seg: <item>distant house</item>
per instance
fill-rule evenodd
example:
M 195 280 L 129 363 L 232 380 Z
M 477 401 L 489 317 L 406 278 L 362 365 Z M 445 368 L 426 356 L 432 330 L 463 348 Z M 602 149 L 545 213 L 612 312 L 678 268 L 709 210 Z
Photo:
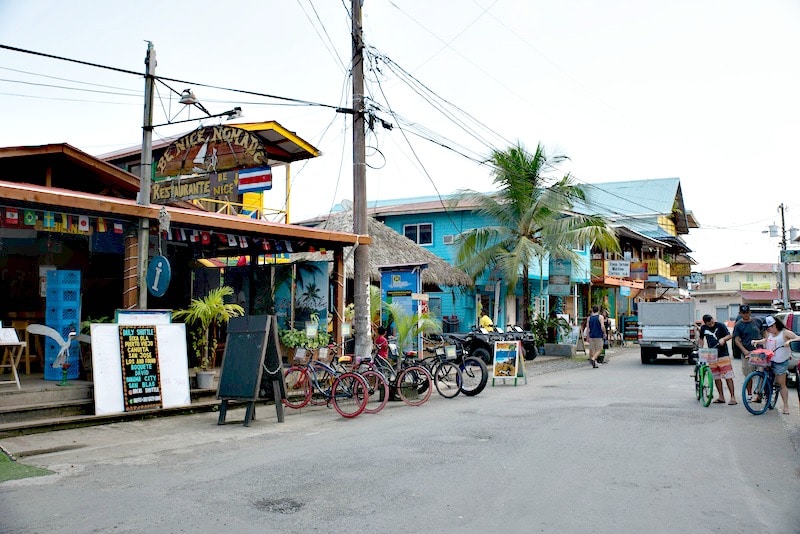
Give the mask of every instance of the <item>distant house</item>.
M 721 321 L 734 319 L 738 313 L 738 305 L 745 304 L 764 306 L 771 306 L 782 299 L 782 291 L 780 287 L 781 267 L 779 263 L 736 263 L 730 266 L 702 272 L 702 281 L 693 288 L 692 293 L 696 302 L 696 312 L 700 318 L 703 314 L 709 314 Z M 800 303 L 800 264 L 789 263 L 789 296 L 792 303 Z

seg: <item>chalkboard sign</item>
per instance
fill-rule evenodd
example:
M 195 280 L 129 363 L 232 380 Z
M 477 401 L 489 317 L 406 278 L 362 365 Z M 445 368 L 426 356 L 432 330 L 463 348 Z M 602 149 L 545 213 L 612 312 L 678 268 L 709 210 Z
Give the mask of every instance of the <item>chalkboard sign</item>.
M 282 368 L 278 345 L 277 323 L 274 316 L 259 315 L 233 318 L 228 323 L 227 336 L 221 369 L 217 397 L 223 400 L 220 410 L 219 424 L 224 423 L 228 400 L 245 400 L 250 401 L 244 423 L 247 427 L 254 412 L 253 402 L 260 398 L 275 399 L 279 422 L 283 420 L 281 396 L 275 394 L 274 384 L 282 385 Z
M 161 384 L 158 361 L 158 356 L 155 325 L 139 325 L 137 326 L 119 326 L 120 353 L 122 366 L 123 394 L 125 411 L 131 411 L 156 408 L 162 408 Z

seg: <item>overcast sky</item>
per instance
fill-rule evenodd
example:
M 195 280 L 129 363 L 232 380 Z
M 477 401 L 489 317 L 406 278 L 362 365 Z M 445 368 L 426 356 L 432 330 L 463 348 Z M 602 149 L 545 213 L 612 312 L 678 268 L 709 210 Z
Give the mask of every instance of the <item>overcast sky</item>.
M 780 223 L 778 205 L 786 206 L 786 228 L 800 225 L 800 189 L 796 159 L 800 121 L 800 3 L 796 0 L 669 0 L 584 0 L 364 0 L 364 39 L 369 47 L 366 92 L 376 104 L 377 122 L 368 139 L 368 200 L 450 193 L 462 188 L 490 191 L 490 170 L 480 163 L 495 148 L 504 148 L 518 140 L 532 150 L 539 143 L 571 160 L 563 169 L 582 183 L 680 177 L 685 204 L 702 226 L 685 237 L 701 269 L 716 269 L 737 262 L 778 262 L 779 242 L 762 233 L 770 223 Z M 350 105 L 349 60 L 351 50 L 349 0 L 276 0 L 215 2 L 0 0 L 0 44 L 143 73 L 147 39 L 153 42 L 158 56 L 157 75 L 182 81 L 166 83 L 178 93 L 189 86 L 212 114 L 241 105 L 247 122 L 275 120 L 321 150 L 321 158 L 292 166 L 291 220 L 302 220 L 328 211 L 333 204 L 352 196 L 351 118 L 333 108 Z M 138 76 L 0 49 L 0 147 L 66 142 L 95 155 L 141 144 L 144 80 Z M 158 124 L 190 117 L 168 88 L 159 84 L 154 121 Z M 300 105 L 272 98 L 210 88 L 202 84 L 297 99 L 325 106 Z M 199 123 L 156 127 L 156 138 L 186 131 Z M 284 186 L 278 179 L 269 204 L 283 207 Z

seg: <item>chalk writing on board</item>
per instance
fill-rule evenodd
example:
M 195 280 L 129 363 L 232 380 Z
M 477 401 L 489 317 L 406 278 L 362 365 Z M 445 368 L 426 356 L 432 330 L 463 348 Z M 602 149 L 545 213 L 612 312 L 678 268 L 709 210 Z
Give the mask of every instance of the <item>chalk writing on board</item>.
M 124 406 L 125 411 L 130 411 L 162 407 L 162 400 L 156 338 L 156 327 L 152 325 L 119 326 L 120 352 L 122 367 Z

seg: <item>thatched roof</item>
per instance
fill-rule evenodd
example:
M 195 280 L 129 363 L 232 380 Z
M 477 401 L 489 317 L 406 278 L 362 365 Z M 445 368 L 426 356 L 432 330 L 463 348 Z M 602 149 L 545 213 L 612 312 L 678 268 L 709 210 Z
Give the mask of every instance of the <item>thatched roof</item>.
M 368 216 L 368 232 L 372 242 L 369 255 L 370 280 L 379 284 L 381 278 L 379 268 L 381 266 L 425 263 L 428 267 L 422 270 L 422 285 L 459 286 L 473 286 L 471 278 L 463 271 L 455 267 L 384 224 Z M 330 214 L 327 219 L 316 224 L 316 228 L 331 231 L 353 231 L 353 210 L 348 210 Z M 353 279 L 354 265 L 352 247 L 344 247 L 343 252 L 345 259 L 345 274 L 347 278 Z M 302 256 L 310 260 L 323 261 L 331 258 L 317 253 L 307 253 Z

